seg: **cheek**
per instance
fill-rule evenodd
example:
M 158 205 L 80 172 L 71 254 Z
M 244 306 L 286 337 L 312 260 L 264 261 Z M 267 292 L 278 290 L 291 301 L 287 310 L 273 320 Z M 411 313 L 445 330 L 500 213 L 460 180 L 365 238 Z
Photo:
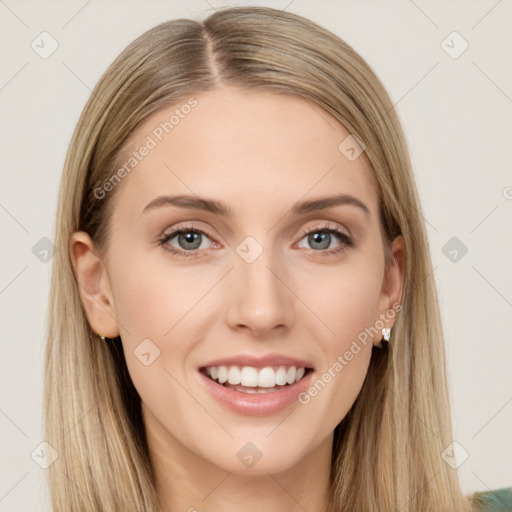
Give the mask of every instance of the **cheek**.
M 157 258 L 148 253 L 140 255 L 134 252 L 125 258 L 118 257 L 119 264 L 112 270 L 116 317 L 120 325 L 121 335 L 128 370 L 139 393 L 144 398 L 156 397 L 175 387 L 171 374 L 183 381 L 189 353 L 205 334 L 205 323 L 211 314 L 212 303 L 206 297 L 201 300 L 219 278 L 193 268 L 174 264 L 161 255 Z M 151 361 L 147 366 L 143 363 Z
M 317 314 L 321 321 L 315 320 L 318 348 L 322 353 L 323 365 L 319 369 L 310 390 L 315 414 L 325 418 L 326 424 L 333 428 L 346 414 L 357 398 L 367 373 L 372 351 L 373 337 L 376 333 L 371 329 L 378 318 L 377 309 L 382 281 L 382 277 L 376 264 L 362 261 L 357 264 L 343 266 L 322 276 L 318 275 L 314 281 L 308 280 L 308 306 Z
M 201 335 L 201 324 L 197 321 L 198 315 L 204 314 L 203 304 L 198 301 L 208 289 L 204 281 L 192 278 L 190 273 L 178 267 L 148 264 L 148 260 L 141 264 L 135 256 L 122 262 L 122 266 L 116 269 L 116 317 L 120 325 L 123 348 L 128 371 L 135 387 L 142 399 L 152 411 L 159 411 L 160 419 L 167 425 L 172 425 L 175 420 L 170 412 L 162 408 L 162 403 L 174 404 L 178 403 L 181 407 L 190 409 L 194 404 L 187 402 L 188 397 L 179 383 L 187 387 L 185 371 L 189 352 Z
M 329 273 L 322 277 L 309 281 L 307 285 L 308 291 L 303 294 L 308 297 L 310 309 L 314 311 L 327 327 L 330 335 L 326 338 L 330 340 L 328 349 L 329 353 L 344 351 L 346 347 L 364 331 L 372 326 L 378 318 L 377 314 L 378 300 L 381 292 L 382 278 L 376 266 L 360 265 L 347 265 Z
M 157 258 L 147 254 L 133 254 L 127 259 L 117 259 L 122 263 L 115 269 L 114 278 L 116 285 L 114 293 L 115 297 L 115 307 L 117 318 L 120 324 L 123 338 L 136 340 L 145 338 L 156 339 L 168 339 L 177 326 L 193 312 L 197 303 L 207 291 L 211 280 L 206 276 L 202 276 L 192 267 L 187 268 L 174 264 L 162 257 Z

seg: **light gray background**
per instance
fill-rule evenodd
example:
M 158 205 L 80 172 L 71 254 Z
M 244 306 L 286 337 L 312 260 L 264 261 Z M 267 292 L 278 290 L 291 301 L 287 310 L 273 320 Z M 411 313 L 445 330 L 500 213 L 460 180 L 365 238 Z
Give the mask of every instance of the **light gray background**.
M 465 493 L 512 485 L 512 345 L 512 179 L 510 149 L 512 106 L 512 73 L 510 68 L 512 3 L 492 0 L 439 2 L 420 0 L 342 2 L 287 0 L 261 3 L 307 16 L 342 37 L 366 59 L 389 90 L 404 125 L 425 214 L 446 332 L 451 397 L 454 420 L 454 438 L 460 445 L 455 451 L 457 465 L 467 451 L 469 457 L 456 469 Z M 205 1 L 86 1 L 46 2 L 0 0 L 0 37 L 2 52 L 0 75 L 1 141 L 0 223 L 2 236 L 0 276 L 0 307 L 2 326 L 0 369 L 0 512 L 42 510 L 46 494 L 42 469 L 31 459 L 31 453 L 43 441 L 41 412 L 44 339 L 51 263 L 41 261 L 31 250 L 44 236 L 52 239 L 58 187 L 67 146 L 81 110 L 91 90 L 108 65 L 129 42 L 154 25 L 175 17 L 205 18 L 213 9 L 236 3 Z M 49 32 L 60 46 L 51 56 L 44 60 L 30 46 L 43 30 Z M 454 262 L 443 253 L 443 248 L 453 236 L 467 246 L 467 253 Z M 455 35 L 442 42 L 455 30 L 470 44 L 458 58 L 452 58 L 444 49 L 454 52 L 463 47 Z

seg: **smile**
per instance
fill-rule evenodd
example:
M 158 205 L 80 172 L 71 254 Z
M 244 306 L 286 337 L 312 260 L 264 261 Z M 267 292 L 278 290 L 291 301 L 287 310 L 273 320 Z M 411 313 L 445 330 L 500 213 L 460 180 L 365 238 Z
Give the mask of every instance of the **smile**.
M 249 416 L 267 416 L 277 413 L 294 404 L 298 406 L 298 395 L 308 387 L 313 372 L 312 368 L 289 366 L 268 366 L 261 368 L 234 365 L 226 366 L 222 365 L 199 368 L 199 374 L 210 395 L 223 406 L 238 414 Z
M 241 367 L 236 365 L 226 366 L 211 366 L 204 369 L 205 374 L 215 381 L 229 388 L 233 387 L 242 392 L 251 393 L 271 392 L 276 390 L 281 387 L 299 382 L 304 376 L 307 369 L 303 367 L 287 366 L 268 366 L 260 369 L 249 366 L 245 366 Z

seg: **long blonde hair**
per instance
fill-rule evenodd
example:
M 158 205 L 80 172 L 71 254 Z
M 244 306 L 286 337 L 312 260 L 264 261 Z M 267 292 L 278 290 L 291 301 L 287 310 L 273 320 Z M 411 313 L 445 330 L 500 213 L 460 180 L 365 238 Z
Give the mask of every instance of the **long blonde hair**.
M 392 238 L 402 234 L 405 246 L 404 282 L 401 311 L 395 323 L 389 348 L 373 352 L 366 380 L 351 410 L 335 429 L 331 477 L 332 500 L 336 511 L 387 512 L 466 511 L 469 506 L 461 492 L 456 472 L 440 456 L 452 439 L 444 360 L 444 342 L 430 255 L 420 204 L 402 128 L 387 92 L 367 63 L 343 40 L 305 18 L 279 10 L 261 7 L 235 7 L 217 11 L 203 22 L 181 19 L 165 22 L 144 33 L 122 52 L 99 80 L 82 112 L 67 153 L 59 194 L 48 324 L 45 375 L 44 406 L 46 441 L 58 452 L 58 458 L 48 469 L 48 480 L 54 512 L 158 511 L 159 507 L 141 413 L 140 399 L 130 379 L 120 344 L 102 342 L 90 328 L 81 303 L 69 253 L 70 235 L 77 230 L 87 231 L 100 250 L 106 249 L 113 192 L 100 199 L 93 190 L 112 176 L 119 164 L 120 153 L 134 129 L 152 112 L 213 88 L 220 83 L 298 96 L 315 103 L 365 143 L 365 154 L 373 168 L 380 198 L 383 242 L 388 263 Z

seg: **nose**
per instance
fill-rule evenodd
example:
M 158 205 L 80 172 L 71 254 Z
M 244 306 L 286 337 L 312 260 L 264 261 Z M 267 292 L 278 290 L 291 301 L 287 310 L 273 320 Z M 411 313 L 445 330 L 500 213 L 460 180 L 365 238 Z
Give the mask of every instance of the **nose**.
M 254 261 L 249 263 L 236 255 L 233 269 L 229 274 L 229 281 L 227 285 L 228 301 L 227 322 L 232 329 L 248 331 L 254 337 L 270 337 L 274 331 L 281 336 L 283 330 L 290 327 L 293 321 L 293 294 L 287 286 L 286 274 L 282 265 L 278 266 L 276 261 L 271 258 L 271 250 L 266 250 Z

